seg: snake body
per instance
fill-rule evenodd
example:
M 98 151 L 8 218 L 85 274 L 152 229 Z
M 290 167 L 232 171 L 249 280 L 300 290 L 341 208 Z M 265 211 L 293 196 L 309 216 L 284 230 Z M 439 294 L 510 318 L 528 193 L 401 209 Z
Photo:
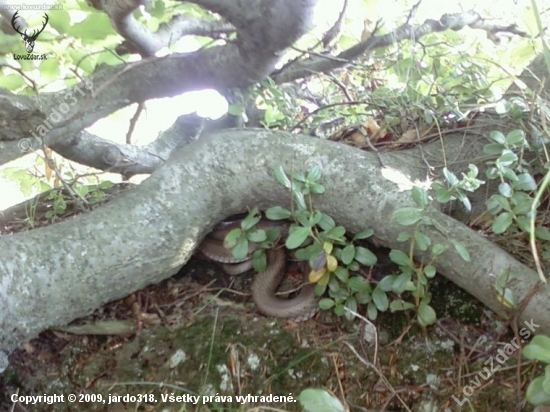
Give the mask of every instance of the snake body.
M 267 257 L 267 265 L 264 271 L 256 274 L 252 286 L 252 297 L 260 312 L 266 315 L 283 318 L 287 318 L 297 321 L 304 321 L 312 317 L 318 310 L 318 299 L 314 292 L 315 285 L 308 282 L 296 297 L 289 299 L 283 299 L 276 296 L 276 291 L 285 274 L 286 262 L 286 255 L 283 249 L 273 248 L 266 251 Z M 223 240 L 228 231 L 237 226 L 236 223 L 220 224 L 200 245 L 200 250 L 207 258 L 224 264 L 225 271 L 231 274 L 241 273 L 251 268 L 250 255 L 254 249 L 253 245 L 249 249 L 249 256 L 244 260 L 239 261 L 234 258 L 229 250 L 224 247 Z M 263 229 L 276 227 L 285 232 L 286 226 L 278 222 L 265 221 L 261 220 L 256 227 Z

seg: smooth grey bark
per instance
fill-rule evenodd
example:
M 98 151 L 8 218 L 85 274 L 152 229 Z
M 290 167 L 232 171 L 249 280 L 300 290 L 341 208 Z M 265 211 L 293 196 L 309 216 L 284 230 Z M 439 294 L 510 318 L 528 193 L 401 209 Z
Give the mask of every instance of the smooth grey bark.
M 171 276 L 189 259 L 201 239 L 219 220 L 248 208 L 278 205 L 288 206 L 289 193 L 273 179 L 271 168 L 279 164 L 291 172 L 304 171 L 314 164 L 322 169 L 326 193 L 315 198 L 315 207 L 329 214 L 352 233 L 371 226 L 382 245 L 407 250 L 408 245 L 396 242 L 397 234 L 408 229 L 395 223 L 392 217 L 394 210 L 413 205 L 409 191 L 412 183 L 405 175 L 410 172 L 413 179 L 421 180 L 423 173 L 417 163 L 410 160 L 410 153 L 381 153 L 384 169 L 375 154 L 327 141 L 263 130 L 231 130 L 207 136 L 178 152 L 138 188 L 126 193 L 101 208 L 72 220 L 24 233 L 0 237 L 0 349 L 9 351 L 47 328 L 65 324 L 92 311 L 103 304 Z M 490 241 L 432 207 L 426 213 L 437 225 L 422 228 L 433 242 L 449 245 L 452 238 L 462 242 L 471 254 L 471 263 L 465 263 L 451 247 L 434 262 L 438 271 L 475 296 L 500 315 L 508 315 L 496 298 L 493 287 L 496 275 L 508 270 L 520 276 L 509 286 L 519 302 L 538 282 L 537 274 L 517 261 Z M 537 332 L 550 334 L 550 289 L 546 285 L 533 295 L 520 317 L 521 321 L 533 319 L 540 327 Z M 415 254 L 418 260 L 428 262 L 432 256 L 428 252 Z
M 136 102 L 143 102 L 154 98 L 175 96 L 190 91 L 212 88 L 221 90 L 249 87 L 265 79 L 275 68 L 286 50 L 297 40 L 312 28 L 313 9 L 319 0 L 308 0 L 250 1 L 244 2 L 226 2 L 221 11 L 230 13 L 230 18 L 238 29 L 237 41 L 190 53 L 173 54 L 162 58 L 151 58 L 119 66 L 98 66 L 92 75 L 78 84 L 58 92 L 42 93 L 38 96 L 20 96 L 0 90 L 0 119 L 6 127 L 0 128 L 0 164 L 19 158 L 27 151 L 40 149 L 44 145 L 49 147 L 78 136 L 82 130 L 119 109 Z M 239 18 L 232 15 L 231 11 L 242 13 Z M 211 7 L 222 3 L 212 2 Z M 247 7 L 253 3 L 258 7 Z

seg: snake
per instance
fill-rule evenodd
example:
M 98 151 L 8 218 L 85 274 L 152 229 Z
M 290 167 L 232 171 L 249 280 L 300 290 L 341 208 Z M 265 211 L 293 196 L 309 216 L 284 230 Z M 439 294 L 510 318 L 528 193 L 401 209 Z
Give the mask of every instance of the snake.
M 287 257 L 285 251 L 280 247 L 276 246 L 266 250 L 267 264 L 265 270 L 256 274 L 252 284 L 252 298 L 259 311 L 268 316 L 290 319 L 297 322 L 306 321 L 315 315 L 319 309 L 318 298 L 314 292 L 315 284 L 309 283 L 305 278 L 306 283 L 301 289 L 298 295 L 289 299 L 277 298 L 276 291 L 285 274 Z M 232 275 L 243 273 L 251 268 L 251 254 L 257 247 L 250 243 L 247 258 L 240 260 L 235 259 L 223 243 L 225 236 L 231 229 L 240 227 L 240 222 L 222 222 L 203 240 L 199 247 L 199 251 L 207 258 L 213 261 L 224 264 L 224 271 Z M 256 226 L 259 229 L 279 228 L 282 233 L 287 232 L 288 224 L 261 219 Z

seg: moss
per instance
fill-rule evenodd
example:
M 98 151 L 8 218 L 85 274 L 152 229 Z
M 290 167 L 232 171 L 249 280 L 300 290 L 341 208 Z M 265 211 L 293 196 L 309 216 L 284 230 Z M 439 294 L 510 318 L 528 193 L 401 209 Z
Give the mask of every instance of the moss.
M 287 411 L 300 411 L 299 402 L 251 402 L 244 405 L 238 403 L 235 396 L 258 395 L 292 395 L 295 400 L 303 389 L 321 387 L 332 391 L 355 410 L 354 405 L 365 409 L 385 406 L 392 410 L 403 410 L 402 405 L 392 392 L 396 390 L 405 403 L 414 410 L 424 410 L 436 404 L 436 410 L 455 409 L 453 395 L 460 399 L 462 386 L 469 384 L 470 374 L 482 369 L 484 359 L 478 358 L 477 363 L 458 357 L 457 351 L 464 349 L 441 328 L 433 327 L 423 331 L 415 325 L 412 313 L 381 313 L 376 322 L 379 336 L 388 336 L 378 347 L 378 358 L 374 359 L 374 348 L 359 339 L 362 335 L 359 322 L 351 323 L 325 312 L 316 321 L 297 324 L 244 314 L 243 309 L 234 310 L 231 304 L 223 300 L 224 307 L 219 316 L 208 315 L 209 305 L 199 315 L 184 313 L 180 319 L 172 315 L 181 326 L 171 328 L 163 326 L 145 328 L 131 338 L 113 337 L 76 337 L 60 351 L 50 350 L 49 355 L 20 353 L 19 357 L 0 379 L 0 387 L 5 394 L 17 392 L 28 395 L 48 393 L 68 393 L 101 394 L 107 403 L 91 403 L 43 405 L 30 410 L 53 412 L 62 411 L 159 411 L 163 410 L 200 411 L 242 411 L 263 405 Z M 474 333 L 481 328 L 469 326 L 467 321 L 479 322 L 479 318 L 484 316 L 481 306 L 468 296 L 468 300 L 451 298 L 459 291 L 449 283 L 432 286 L 433 303 L 439 317 L 458 316 L 450 326 L 472 332 L 463 338 L 465 347 L 474 346 L 479 335 Z M 493 384 L 477 390 L 468 400 L 474 410 L 506 410 L 517 401 L 514 385 L 516 368 L 497 373 Z M 196 405 L 184 400 L 162 403 L 161 395 L 231 395 L 231 402 L 220 398 Z M 109 395 L 147 395 L 146 402 L 127 402 L 108 405 Z M 11 406 L 9 398 L 0 396 L 0 409 Z M 61 338 L 50 343 L 66 345 L 67 341 Z M 386 377 L 391 388 L 380 379 L 380 372 Z M 457 377 L 459 368 L 463 373 L 461 381 Z M 153 395 L 157 402 L 148 402 Z M 189 305 L 192 311 L 197 305 Z
M 431 305 L 435 310 L 438 318 L 453 318 L 459 321 L 469 324 L 478 325 L 484 309 L 483 305 L 471 295 L 455 286 L 452 282 L 441 276 L 436 276 L 430 283 L 430 291 L 432 298 Z

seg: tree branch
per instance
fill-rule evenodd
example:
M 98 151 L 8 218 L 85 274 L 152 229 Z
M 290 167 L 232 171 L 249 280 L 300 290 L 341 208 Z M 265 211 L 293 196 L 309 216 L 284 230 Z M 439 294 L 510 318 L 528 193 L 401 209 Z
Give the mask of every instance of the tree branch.
M 311 17 L 299 13 L 309 13 L 317 0 L 302 0 L 298 1 L 282 0 L 274 5 L 267 1 L 261 3 L 268 14 L 279 13 L 284 16 L 292 14 L 281 26 L 277 25 L 277 19 L 268 24 L 254 23 L 239 33 L 240 42 L 202 50 L 192 53 L 173 55 L 163 58 L 151 58 L 122 67 L 102 66 L 86 81 L 58 93 L 46 93 L 34 98 L 23 96 L 10 96 L 10 107 L 20 105 L 22 101 L 32 99 L 33 105 L 26 111 L 36 114 L 23 123 L 23 127 L 8 135 L 0 130 L 0 165 L 21 156 L 25 150 L 35 150 L 44 146 L 54 146 L 70 136 L 76 135 L 96 121 L 134 102 L 141 102 L 154 98 L 175 96 L 184 92 L 209 88 L 220 89 L 241 88 L 257 83 L 271 73 L 283 51 L 310 29 Z M 59 115 L 61 105 L 69 110 Z
M 497 32 L 510 32 L 527 38 L 527 33 L 520 32 L 513 26 L 497 26 L 486 23 L 476 12 L 444 14 L 440 20 L 427 19 L 422 25 L 414 26 L 407 23 L 390 33 L 379 36 L 372 36 L 335 56 L 323 56 L 318 55 L 295 63 L 272 77 L 277 84 L 282 84 L 290 81 L 309 77 L 317 73 L 328 73 L 338 68 L 344 67 L 371 50 L 388 46 L 403 40 L 411 40 L 416 41 L 428 34 L 450 30 L 457 31 L 467 26 L 477 29 L 481 29 L 493 34 Z
M 272 176 L 271 168 L 281 164 L 286 170 L 303 171 L 315 164 L 321 168 L 326 192 L 314 199 L 315 208 L 329 214 L 352 233 L 371 227 L 382 244 L 397 249 L 407 249 L 407 245 L 395 240 L 404 228 L 394 222 L 393 214 L 398 208 L 414 205 L 409 190 L 413 181 L 423 175 L 408 153 L 380 153 L 386 167 L 382 169 L 375 154 L 361 151 L 327 141 L 262 130 L 233 130 L 212 135 L 198 141 L 179 152 L 138 188 L 124 194 L 110 203 L 77 219 L 24 233 L 0 236 L 0 349 L 10 350 L 45 329 L 67 323 L 90 312 L 101 305 L 170 276 L 189 259 L 201 239 L 219 221 L 228 216 L 256 206 L 262 208 L 274 205 L 288 206 L 289 194 Z M 438 271 L 472 294 L 500 315 L 509 314 L 497 299 L 494 287 L 495 277 L 502 273 L 516 273 L 520 276 L 508 286 L 518 301 L 528 296 L 538 284 L 538 274 L 517 261 L 490 241 L 431 207 L 425 212 L 435 225 L 422 227 L 431 242 L 451 246 L 434 261 Z M 533 319 L 539 326 L 538 333 L 550 333 L 550 288 L 548 283 L 531 297 L 520 317 L 520 321 Z M 449 243 L 451 239 L 461 242 L 470 253 L 471 263 L 464 262 Z M 433 257 L 429 251 L 414 254 L 418 262 L 430 262 Z M 407 171 L 413 177 L 407 180 Z
M 119 144 L 112 141 L 103 139 L 88 132 L 84 131 L 70 139 L 64 140 L 50 147 L 67 159 L 102 170 L 114 173 L 119 173 L 128 178 L 136 174 L 151 174 L 166 161 L 175 150 L 196 140 L 204 128 L 205 119 L 193 114 L 178 117 L 173 126 L 161 133 L 157 139 L 146 146 L 139 146 L 128 144 Z

